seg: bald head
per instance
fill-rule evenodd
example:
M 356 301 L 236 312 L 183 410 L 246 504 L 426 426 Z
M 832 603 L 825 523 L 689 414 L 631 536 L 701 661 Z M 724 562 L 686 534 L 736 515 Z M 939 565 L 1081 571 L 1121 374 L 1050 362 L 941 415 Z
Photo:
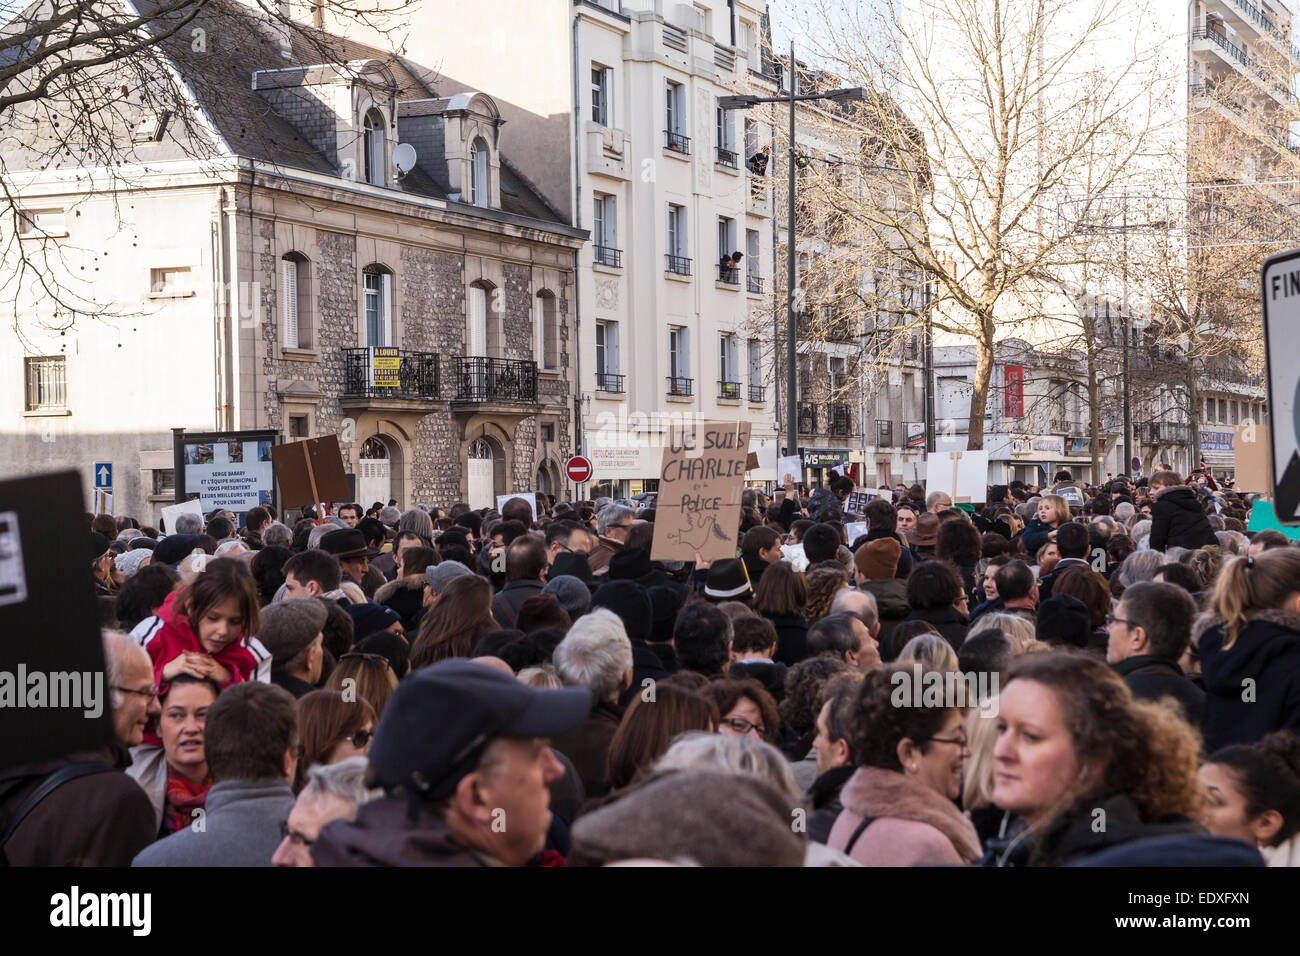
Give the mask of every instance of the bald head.
M 106 683 L 111 694 L 113 723 L 116 738 L 123 746 L 130 747 L 141 744 L 145 727 L 149 719 L 161 711 L 156 697 L 148 696 L 155 689 L 152 663 L 148 653 L 126 634 L 116 631 L 105 631 L 102 635 Z
M 858 618 L 868 629 L 871 634 L 875 636 L 879 618 L 877 606 L 874 596 L 868 592 L 845 588 L 835 593 L 829 614 L 848 613 Z
M 514 678 L 515 673 L 508 663 L 499 657 L 491 656 L 483 656 L 470 659 L 472 663 L 479 664 L 494 669 L 498 670 Z

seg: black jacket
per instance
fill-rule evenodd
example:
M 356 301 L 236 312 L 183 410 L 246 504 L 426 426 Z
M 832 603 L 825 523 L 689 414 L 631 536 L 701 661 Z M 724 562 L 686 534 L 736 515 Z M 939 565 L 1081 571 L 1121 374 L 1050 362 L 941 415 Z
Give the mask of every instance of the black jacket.
M 727 676 L 734 679 L 745 679 L 750 678 L 759 681 L 778 703 L 785 697 L 785 682 L 789 667 L 782 662 L 746 661 L 739 661 L 731 664 Z
M 633 684 L 620 696 L 619 707 L 627 708 L 636 696 L 642 693 L 646 686 L 643 681 L 649 680 L 656 681 L 670 677 L 670 671 L 665 668 L 659 657 L 651 647 L 642 641 L 632 641 L 633 663 Z
M 765 615 L 772 623 L 778 635 L 777 647 L 773 660 L 792 666 L 808 656 L 807 639 L 808 625 L 803 615 L 779 615 L 773 616 Z
M 656 656 L 664 670 L 671 674 L 682 669 L 674 647 L 671 643 L 647 643 L 645 647 Z M 635 661 L 635 649 L 634 651 L 634 663 Z
M 1152 550 L 1163 551 L 1172 546 L 1178 546 L 1195 549 L 1205 545 L 1217 544 L 1217 539 L 1195 491 L 1190 486 L 1180 486 L 1161 491 L 1152 502 L 1152 524 L 1149 543 Z
M 874 579 L 858 584 L 858 590 L 871 594 L 875 598 L 880 626 L 879 640 L 883 641 L 912 611 L 907 599 L 906 581 L 896 578 L 892 579 Z
M 924 621 L 933 625 L 955 650 L 959 649 L 966 636 L 968 629 L 968 619 L 950 605 L 928 610 L 913 610 L 904 621 Z
M 1153 701 L 1169 695 L 1177 700 L 1190 724 L 1199 730 L 1203 722 L 1205 703 L 1205 693 L 1185 677 L 1177 664 L 1153 655 L 1136 655 L 1112 665 L 1125 682 L 1136 699 Z
M 1040 604 L 1052 596 L 1054 584 L 1061 571 L 1076 566 L 1085 567 L 1092 571 L 1092 565 L 1084 559 L 1076 558 L 1061 558 L 1051 573 L 1041 579 L 1038 585 L 1039 593 L 1038 599 Z
M 826 844 L 836 819 L 843 810 L 840 795 L 844 786 L 855 771 L 855 767 L 851 765 L 831 768 L 816 778 L 808 792 L 810 811 L 807 821 L 808 839 L 812 842 Z
M 528 598 L 542 594 L 544 584 L 539 580 L 511 580 L 494 596 L 491 607 L 492 615 L 500 628 L 515 628 L 519 610 Z
M 1198 646 L 1206 695 L 1203 728 L 1206 754 L 1230 744 L 1254 742 L 1273 730 L 1288 729 L 1300 734 L 1300 616 L 1279 609 L 1248 612 L 1249 622 L 1230 649 L 1224 650 L 1223 620 L 1213 615 L 1202 616 L 1193 627 L 1192 639 Z M 1249 690 L 1253 700 L 1242 700 Z
M 866 543 L 883 538 L 893 538 L 900 543 L 900 556 L 895 576 L 896 578 L 905 580 L 910 574 L 916 562 L 913 553 L 905 540 L 895 532 L 884 530 L 875 530 L 869 529 L 866 538 Z

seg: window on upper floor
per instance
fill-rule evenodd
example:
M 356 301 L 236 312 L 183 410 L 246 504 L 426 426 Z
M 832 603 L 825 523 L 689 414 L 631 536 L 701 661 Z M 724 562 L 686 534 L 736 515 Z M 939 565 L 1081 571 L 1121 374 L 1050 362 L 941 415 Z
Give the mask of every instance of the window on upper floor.
M 279 299 L 282 346 L 286 348 L 311 348 L 313 340 L 310 315 L 310 263 L 301 253 L 290 252 L 280 258 Z
M 66 214 L 63 208 L 44 208 L 40 209 L 20 209 L 17 214 L 17 233 L 20 238 L 37 238 L 60 237 L 68 235 Z
M 667 134 L 666 145 L 671 149 L 682 152 L 689 151 L 689 139 L 685 137 L 686 122 L 684 89 L 681 83 L 669 80 L 665 84 L 665 130 Z
M 618 323 L 606 321 L 596 322 L 595 330 L 596 374 L 603 378 L 617 375 L 619 368 L 618 345 Z M 609 383 L 598 380 L 598 387 L 607 388 Z
M 30 357 L 24 359 L 26 384 L 25 407 L 27 411 L 54 411 L 67 409 L 66 362 L 64 356 L 51 356 L 49 357 Z
M 194 294 L 190 267 L 167 267 L 151 269 L 150 282 L 150 291 L 152 296 L 164 298 L 169 297 L 186 297 Z
M 363 174 L 365 182 L 374 185 L 382 186 L 387 184 L 386 168 L 385 121 L 383 116 L 377 109 L 367 111 L 363 121 L 363 137 L 362 146 Z
M 489 205 L 489 149 L 485 141 L 481 138 L 476 138 L 471 147 L 471 179 L 470 202 L 476 206 L 485 207 Z
M 594 250 L 594 261 L 600 264 L 613 267 L 622 266 L 621 258 L 617 243 L 616 201 L 614 196 L 595 192 L 593 199 L 593 218 L 592 239 Z
M 373 263 L 363 270 L 363 305 L 365 346 L 370 347 L 392 346 L 393 342 L 392 321 L 392 274 L 382 266 Z
M 593 62 L 591 69 L 591 98 L 591 118 L 593 123 L 607 127 L 612 126 L 610 111 L 610 102 L 613 70 Z
M 559 328 L 557 304 L 555 295 L 548 290 L 541 290 L 536 297 L 536 313 L 537 335 L 536 351 L 539 367 L 546 370 L 556 370 L 560 369 Z

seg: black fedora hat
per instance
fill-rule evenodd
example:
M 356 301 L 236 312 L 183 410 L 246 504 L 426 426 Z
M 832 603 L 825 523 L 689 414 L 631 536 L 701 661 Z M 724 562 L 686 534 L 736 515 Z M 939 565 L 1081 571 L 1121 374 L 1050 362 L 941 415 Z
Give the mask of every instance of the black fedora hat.
M 381 554 L 381 550 L 368 547 L 364 534 L 361 530 L 352 528 L 345 528 L 330 532 L 322 536 L 319 543 L 320 548 L 340 559 L 350 558 L 373 557 Z

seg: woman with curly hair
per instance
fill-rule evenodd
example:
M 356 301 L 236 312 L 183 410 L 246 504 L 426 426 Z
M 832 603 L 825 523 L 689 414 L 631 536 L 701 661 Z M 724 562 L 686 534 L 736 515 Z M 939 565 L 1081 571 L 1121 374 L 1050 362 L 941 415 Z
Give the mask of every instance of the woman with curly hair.
M 1217 545 L 1208 545 L 1196 549 L 1192 554 L 1188 563 L 1200 583 L 1200 591 L 1208 591 L 1212 589 L 1226 558 L 1230 556 L 1223 548 Z
M 1196 733 L 1171 704 L 1135 702 L 1123 680 L 1106 663 L 1078 653 L 1052 652 L 1018 656 L 1001 689 L 993 755 L 993 803 L 1007 813 L 985 860 L 986 865 L 1058 865 L 1079 861 L 1128 842 L 1152 837 L 1206 835 L 1194 820 L 1202 801 L 1197 775 L 1199 744 Z
M 848 578 L 844 570 L 827 562 L 809 569 L 805 576 L 808 595 L 805 617 L 809 627 L 815 624 L 829 613 L 835 594 L 840 590 L 848 587 Z

